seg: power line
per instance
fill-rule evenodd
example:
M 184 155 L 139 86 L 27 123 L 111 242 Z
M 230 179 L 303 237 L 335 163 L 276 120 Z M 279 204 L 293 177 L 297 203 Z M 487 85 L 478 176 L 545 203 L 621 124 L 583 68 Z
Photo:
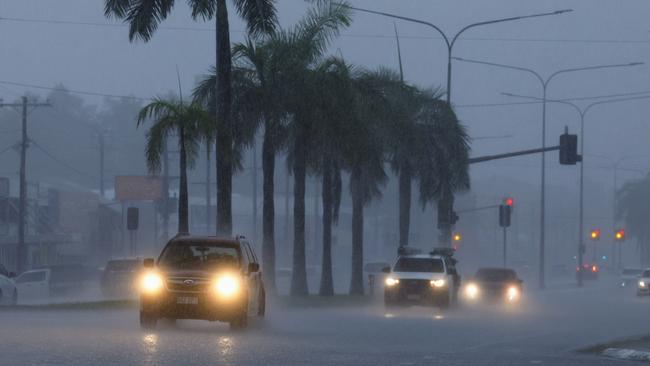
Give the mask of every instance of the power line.
M 48 151 L 35 141 L 34 140 L 30 140 L 37 149 L 38 149 L 53 160 L 63 166 L 75 172 L 80 175 L 95 179 L 96 177 L 88 173 L 81 171 L 59 159 Z
M 458 41 L 493 42 L 512 42 L 535 43 L 573 43 L 596 44 L 649 44 L 650 40 L 601 39 L 563 39 L 529 38 L 496 37 L 464 37 Z M 0 21 L 23 23 L 34 23 L 58 25 L 66 25 L 89 26 L 113 28 L 123 28 L 129 26 L 126 24 L 72 21 L 68 20 L 43 19 L 8 17 L 0 17 Z M 354 38 L 394 39 L 394 35 L 382 34 L 356 33 L 342 33 L 340 37 Z M 162 26 L 157 29 L 163 30 L 180 31 L 205 32 L 215 33 L 215 28 Z M 442 39 L 441 37 L 435 36 L 401 35 L 399 38 L 421 40 L 429 40 Z M 231 33 L 247 33 L 243 30 L 231 30 Z
M 0 80 L 0 84 L 10 85 L 28 88 L 39 89 L 43 90 L 56 91 L 66 92 L 75 94 L 104 97 L 133 99 L 145 101 L 150 101 L 154 99 L 148 98 L 134 96 L 102 93 L 87 91 L 69 89 L 57 87 L 48 87 L 40 85 L 31 84 L 14 82 L 10 81 Z
M 11 145 L 7 147 L 1 150 L 0 149 L 0 154 L 2 154 L 14 148 L 15 146 L 16 145 Z

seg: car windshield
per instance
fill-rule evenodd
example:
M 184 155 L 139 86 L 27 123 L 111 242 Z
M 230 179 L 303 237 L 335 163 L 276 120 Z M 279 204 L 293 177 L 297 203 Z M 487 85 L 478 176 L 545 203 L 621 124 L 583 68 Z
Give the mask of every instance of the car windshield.
M 395 272 L 416 272 L 439 273 L 443 273 L 444 271 L 443 261 L 441 259 L 429 258 L 414 258 L 402 257 L 396 262 L 394 269 Z
M 235 246 L 224 244 L 212 244 L 197 242 L 177 242 L 169 244 L 161 255 L 159 262 L 159 266 L 174 269 L 181 269 L 198 270 L 213 269 L 219 266 L 237 266 L 239 263 L 239 252 Z
M 474 277 L 479 280 L 492 281 L 511 281 L 516 279 L 517 277 L 515 272 L 511 270 L 507 269 L 479 269 Z
M 646 270 L 642 272 L 641 277 L 646 277 L 646 278 L 650 277 L 650 270 Z
M 138 269 L 142 265 L 142 261 L 134 259 L 135 260 L 116 260 L 107 262 L 106 270 L 113 271 L 132 271 Z
M 41 282 L 45 280 L 46 272 L 44 271 L 31 271 L 33 272 L 28 272 L 24 273 L 21 275 L 16 279 L 16 283 L 19 284 L 33 282 Z

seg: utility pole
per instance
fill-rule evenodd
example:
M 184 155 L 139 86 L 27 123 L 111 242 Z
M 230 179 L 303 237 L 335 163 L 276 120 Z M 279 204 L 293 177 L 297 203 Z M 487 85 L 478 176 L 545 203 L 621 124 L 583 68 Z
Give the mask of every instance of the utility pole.
M 164 162 L 163 173 L 163 197 L 162 201 L 163 206 L 163 210 L 162 214 L 163 218 L 163 242 L 168 240 L 169 236 L 169 159 L 168 142 L 166 138 L 164 142 L 163 158 Z
M 100 129 L 99 134 L 99 148 L 100 160 L 99 164 L 100 172 L 99 183 L 100 191 L 100 195 L 103 199 L 105 193 L 104 178 L 105 146 L 105 131 Z
M 210 165 L 211 143 L 207 141 L 206 148 L 206 208 L 206 227 L 207 233 L 209 236 L 212 232 L 211 229 L 212 225 L 211 210 L 211 172 Z
M 29 139 L 27 133 L 27 123 L 28 107 L 35 109 L 41 106 L 50 106 L 50 103 L 30 103 L 25 95 L 23 96 L 20 103 L 5 104 L 0 102 L 0 107 L 9 107 L 20 108 L 22 117 L 22 136 L 20 144 L 20 156 L 19 211 L 18 234 L 18 245 L 16 253 L 16 260 L 17 272 L 20 273 L 26 270 L 27 260 L 27 250 L 25 240 L 27 205 L 26 161 L 26 155 L 29 143 Z

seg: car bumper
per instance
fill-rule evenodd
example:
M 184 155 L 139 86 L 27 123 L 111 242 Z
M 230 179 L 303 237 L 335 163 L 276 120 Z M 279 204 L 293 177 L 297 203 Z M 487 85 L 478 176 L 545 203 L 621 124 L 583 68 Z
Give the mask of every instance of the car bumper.
M 441 301 L 449 300 L 449 292 L 447 287 L 437 288 L 431 287 L 414 291 L 407 291 L 406 289 L 396 286 L 394 287 L 385 287 L 384 292 L 384 296 L 386 303 L 405 304 L 435 304 Z
M 208 293 L 195 293 L 173 292 L 166 291 L 155 295 L 140 294 L 140 310 L 154 315 L 158 318 L 183 319 L 194 319 L 216 321 L 229 321 L 238 317 L 246 308 L 247 301 L 242 297 L 230 299 L 223 299 Z M 196 303 L 188 303 L 187 299 L 192 299 L 192 302 L 196 301 Z
M 643 288 L 639 287 L 637 287 L 637 294 L 642 295 L 650 295 L 650 288 L 647 286 Z

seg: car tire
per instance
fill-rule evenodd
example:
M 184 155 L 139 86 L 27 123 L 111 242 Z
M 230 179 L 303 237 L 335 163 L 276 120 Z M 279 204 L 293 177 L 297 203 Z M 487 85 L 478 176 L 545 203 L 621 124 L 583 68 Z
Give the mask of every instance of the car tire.
M 441 309 L 445 310 L 449 308 L 451 303 L 450 295 L 448 292 L 448 294 L 441 296 L 439 300 L 438 299 L 437 304 L 440 308 Z
M 157 318 L 155 314 L 150 312 L 140 311 L 140 325 L 142 329 L 146 330 L 150 330 L 155 329 L 157 322 Z
M 258 309 L 258 316 L 264 319 L 266 307 L 266 301 L 265 290 L 262 288 L 260 291 Z
M 235 318 L 231 320 L 229 324 L 232 331 L 240 331 L 245 330 L 248 326 L 248 312 L 247 310 L 243 310 L 240 314 L 238 314 Z

